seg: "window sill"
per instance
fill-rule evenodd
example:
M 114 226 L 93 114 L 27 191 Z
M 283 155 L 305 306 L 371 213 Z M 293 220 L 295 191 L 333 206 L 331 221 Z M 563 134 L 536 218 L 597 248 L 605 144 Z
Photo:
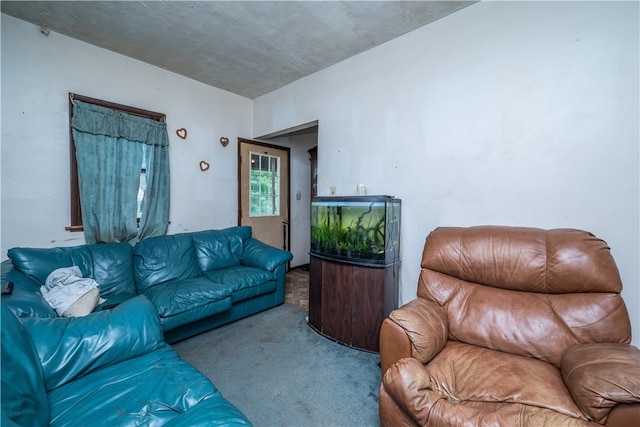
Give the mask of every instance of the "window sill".
M 71 232 L 84 232 L 83 225 L 72 225 L 70 226 L 65 226 L 65 230 Z M 139 228 L 140 219 L 138 217 L 137 221 L 138 225 Z M 168 224 L 171 224 L 171 221 L 169 221 Z

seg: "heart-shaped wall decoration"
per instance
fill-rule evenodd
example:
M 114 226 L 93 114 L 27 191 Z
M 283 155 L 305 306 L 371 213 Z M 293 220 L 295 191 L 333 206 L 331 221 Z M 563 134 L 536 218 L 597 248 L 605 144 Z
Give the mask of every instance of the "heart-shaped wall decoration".
M 205 161 L 201 161 L 200 164 L 200 168 L 203 172 L 209 169 L 210 168 L 210 164 Z
M 176 132 L 177 136 L 184 140 L 187 136 L 187 130 L 184 128 L 179 128 L 181 129 L 177 129 Z
M 220 140 L 221 145 L 224 147 L 226 147 L 228 145 L 229 141 L 230 140 L 226 137 L 221 137 Z

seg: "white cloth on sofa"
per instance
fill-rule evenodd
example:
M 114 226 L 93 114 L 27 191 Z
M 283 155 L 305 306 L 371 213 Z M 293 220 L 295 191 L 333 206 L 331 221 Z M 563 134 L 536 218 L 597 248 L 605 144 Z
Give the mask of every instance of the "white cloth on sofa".
M 44 298 L 55 311 L 61 316 L 74 317 L 86 315 L 92 311 L 100 303 L 99 290 L 99 284 L 94 279 L 88 278 L 83 278 L 80 268 L 76 266 L 60 268 L 50 273 L 40 290 Z M 73 304 L 74 308 L 70 312 L 66 313 Z M 81 303 L 81 307 L 75 303 L 77 302 Z

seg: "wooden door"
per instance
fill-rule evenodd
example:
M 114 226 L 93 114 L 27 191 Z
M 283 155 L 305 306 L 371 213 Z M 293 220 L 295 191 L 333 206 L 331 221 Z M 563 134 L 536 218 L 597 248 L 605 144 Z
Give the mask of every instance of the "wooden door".
M 269 245 L 288 250 L 289 246 L 289 186 L 290 152 L 289 148 L 276 146 L 256 141 L 238 138 L 239 216 L 238 224 L 252 226 L 252 233 L 253 237 Z

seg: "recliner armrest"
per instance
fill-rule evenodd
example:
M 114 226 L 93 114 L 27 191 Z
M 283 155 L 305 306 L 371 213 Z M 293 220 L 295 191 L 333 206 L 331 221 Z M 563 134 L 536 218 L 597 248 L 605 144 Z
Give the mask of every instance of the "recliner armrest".
M 579 408 L 590 420 L 604 424 L 611 410 L 619 403 L 640 403 L 640 350 L 632 345 L 613 343 L 592 343 L 588 344 L 577 344 L 567 349 L 563 355 L 561 365 L 561 372 L 566 385 Z
M 412 357 L 424 364 L 430 360 L 444 348 L 448 338 L 448 322 L 444 310 L 436 303 L 419 297 L 390 313 L 388 320 L 398 326 L 396 327 L 386 324 L 381 332 L 381 362 L 383 373 L 397 360 L 403 357 Z M 406 348 L 406 338 L 410 347 L 410 354 L 399 354 L 387 358 L 388 349 Z M 392 350 L 392 354 L 398 352 Z M 399 332 L 404 331 L 404 335 Z
M 259 268 L 273 272 L 278 266 L 291 260 L 293 256 L 290 252 L 273 247 L 253 238 L 249 238 L 245 243 L 241 260 L 242 264 L 252 267 Z
M 147 353 L 165 345 L 157 311 L 151 302 L 145 296 L 138 296 L 123 303 L 111 310 L 95 312 L 84 317 L 72 318 L 25 318 L 21 320 L 35 344 L 44 372 L 46 390 L 50 391 L 76 378 L 102 367 L 108 366 Z

